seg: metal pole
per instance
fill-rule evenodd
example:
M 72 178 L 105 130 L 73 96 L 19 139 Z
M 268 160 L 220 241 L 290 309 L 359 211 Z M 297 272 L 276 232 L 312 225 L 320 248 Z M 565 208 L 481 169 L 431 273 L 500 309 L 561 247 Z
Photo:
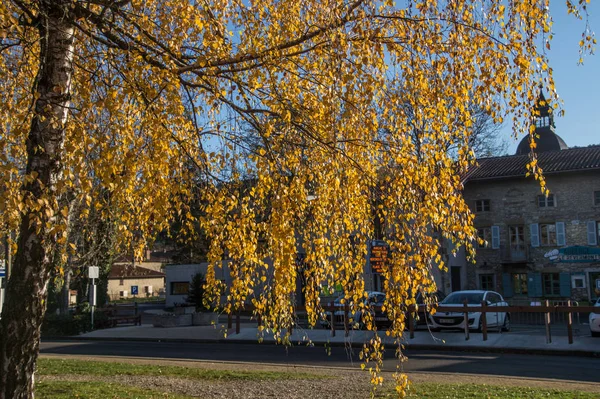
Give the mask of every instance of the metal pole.
M 94 307 L 95 297 L 95 280 L 96 279 L 92 278 L 91 297 L 91 325 L 92 331 L 94 328 L 94 311 L 95 305 Z

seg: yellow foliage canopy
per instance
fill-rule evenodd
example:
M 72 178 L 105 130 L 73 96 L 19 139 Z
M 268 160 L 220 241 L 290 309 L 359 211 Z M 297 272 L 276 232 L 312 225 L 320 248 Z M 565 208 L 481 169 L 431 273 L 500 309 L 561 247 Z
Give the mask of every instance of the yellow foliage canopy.
M 176 216 L 182 220 L 192 240 L 199 224 L 211 240 L 208 288 L 213 301 L 225 294 L 229 311 L 251 300 L 268 328 L 285 339 L 286 328 L 292 325 L 297 280 L 302 277 L 309 320 L 314 324 L 322 314 L 320 292 L 341 283 L 347 298 L 360 305 L 364 294 L 364 266 L 368 240 L 378 235 L 390 245 L 390 259 L 384 271 L 387 312 L 394 323 L 389 335 L 400 338 L 405 324 L 402 307 L 418 290 L 435 291 L 431 267 L 445 267 L 438 250 L 445 239 L 472 252 L 473 216 L 461 196 L 461 177 L 476 160 L 469 144 L 474 109 L 484 109 L 498 122 L 509 108 L 514 116 L 515 134 L 528 131 L 539 83 L 550 91 L 551 102 L 556 103 L 551 67 L 539 45 L 552 36 L 548 2 L 454 1 L 424 1 L 402 7 L 390 1 L 323 1 L 137 0 L 117 2 L 61 0 L 52 6 L 27 0 L 13 0 L 0 4 L 0 179 L 2 183 L 2 225 L 15 230 L 27 211 L 44 210 L 50 217 L 29 220 L 55 232 L 48 237 L 65 236 L 68 211 L 63 212 L 65 197 L 84 205 L 83 219 L 92 208 L 117 222 L 122 245 L 135 244 L 139 251 Z M 36 77 L 48 60 L 41 58 L 40 40 L 44 24 L 55 17 L 75 29 L 70 84 L 55 88 L 69 108 L 68 119 L 51 122 L 62 129 L 61 175 L 40 197 L 21 191 L 22 183 L 37 176 L 23 173 L 28 156 L 44 148 L 26 148 L 36 94 Z M 231 259 L 232 286 L 222 287 L 214 277 L 224 258 Z M 380 360 L 380 342 L 374 340 L 364 352 L 366 359 Z M 580 46 L 590 52 L 596 39 L 588 32 Z M 577 16 L 585 12 L 585 0 L 569 6 Z M 298 251 L 307 254 L 301 269 L 295 260 Z M 201 214 L 190 212 L 193 200 L 202 204 Z

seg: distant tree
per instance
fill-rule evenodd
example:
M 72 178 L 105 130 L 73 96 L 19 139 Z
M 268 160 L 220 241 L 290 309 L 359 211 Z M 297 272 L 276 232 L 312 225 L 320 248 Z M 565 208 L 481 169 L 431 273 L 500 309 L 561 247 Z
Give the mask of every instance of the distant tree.
M 474 120 L 472 129 L 473 131 L 469 139 L 469 144 L 477 157 L 488 157 L 506 155 L 508 147 L 508 143 L 507 138 L 502 136 L 501 132 L 503 125 L 495 121 L 493 117 L 489 113 L 482 109 L 477 109 L 472 116 Z
M 202 312 L 210 309 L 205 305 L 204 285 L 206 282 L 203 273 L 198 273 L 193 276 L 190 286 L 189 293 L 187 297 L 186 302 L 194 305 L 196 312 Z

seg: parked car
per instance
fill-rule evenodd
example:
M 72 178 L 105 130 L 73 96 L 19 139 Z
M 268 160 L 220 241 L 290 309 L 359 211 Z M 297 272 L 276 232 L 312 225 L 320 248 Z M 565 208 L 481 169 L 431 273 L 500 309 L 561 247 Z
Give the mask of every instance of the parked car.
M 443 305 L 454 306 L 462 306 L 466 299 L 468 307 L 481 306 L 482 300 L 486 302 L 491 311 L 486 313 L 487 327 L 497 327 L 501 326 L 504 331 L 510 331 L 510 314 L 505 312 L 493 312 L 493 307 L 504 306 L 509 306 L 499 293 L 493 291 L 473 290 L 469 291 L 459 291 L 451 293 L 440 303 L 440 307 L 434 315 L 430 317 L 431 324 L 433 329 L 464 329 L 464 313 L 460 312 L 445 312 L 442 307 Z M 468 329 L 482 332 L 482 312 L 468 312 Z
M 429 297 L 435 296 L 437 303 L 441 302 L 446 296 L 443 292 L 438 290 L 434 293 L 430 294 L 423 294 L 420 290 L 417 294 L 416 299 L 416 305 L 420 306 L 425 304 L 424 296 Z M 385 313 L 380 311 L 379 312 L 375 311 L 375 321 L 378 327 L 381 326 L 389 327 L 391 325 L 391 321 L 390 321 Z M 427 317 L 423 317 L 423 313 L 414 313 L 413 315 L 415 318 L 415 322 L 414 326 L 425 325 L 427 324 Z M 408 329 L 408 311 L 406 311 L 405 318 L 406 324 L 405 328 Z
M 422 325 L 426 325 L 427 323 L 427 317 L 423 317 L 422 313 L 419 313 L 415 319 L 416 321 L 415 325 L 417 326 Z M 437 302 L 438 304 L 443 301 L 446 297 L 446 296 L 443 292 L 439 290 L 432 294 L 425 294 L 430 296 L 432 295 L 436 297 L 437 298 Z M 425 304 L 424 298 L 422 293 L 418 292 L 416 299 L 416 304 L 420 306 Z
M 335 328 L 344 327 L 345 323 L 345 307 L 343 302 L 344 296 L 342 295 L 334 300 L 334 308 L 335 308 L 333 321 Z M 381 306 L 385 298 L 385 293 L 374 291 L 367 291 L 367 297 L 364 304 L 368 303 L 374 306 Z M 348 314 L 349 324 L 350 329 L 355 327 L 362 328 L 364 327 L 361 321 L 361 311 L 359 309 L 353 314 L 350 310 Z M 325 312 L 326 320 L 321 320 L 320 323 L 323 328 L 330 328 L 332 320 L 331 319 L 331 312 L 327 310 Z
M 600 337 L 600 314 L 598 313 L 590 313 L 589 318 L 589 323 L 591 335 L 594 337 Z M 594 307 L 600 307 L 600 299 L 599 297 L 594 305 Z

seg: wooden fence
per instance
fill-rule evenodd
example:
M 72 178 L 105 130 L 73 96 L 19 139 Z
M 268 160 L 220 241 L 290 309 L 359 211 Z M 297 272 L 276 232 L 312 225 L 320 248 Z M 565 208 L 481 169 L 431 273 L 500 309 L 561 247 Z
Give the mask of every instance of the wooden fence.
M 488 339 L 487 313 L 493 313 L 506 312 L 512 315 L 521 313 L 534 314 L 539 314 L 543 316 L 546 334 L 546 343 L 552 343 L 551 324 L 551 316 L 562 315 L 567 327 L 568 344 L 573 344 L 573 314 L 586 313 L 600 313 L 600 307 L 588 306 L 576 306 L 568 300 L 566 305 L 551 305 L 549 301 L 545 301 L 541 306 L 490 306 L 484 302 L 477 306 L 469 306 L 465 303 L 457 306 L 438 305 L 436 312 L 464 313 L 464 326 L 465 340 L 471 339 L 468 324 L 469 313 L 482 313 L 482 332 L 483 342 Z M 428 317 L 426 306 L 422 305 L 418 309 L 412 304 L 408 309 L 408 323 L 409 338 L 414 339 L 416 309 L 422 317 Z M 235 333 L 240 334 L 241 313 L 247 314 L 254 310 L 252 305 L 246 305 L 243 309 L 239 309 L 235 314 L 228 314 L 228 329 L 233 328 L 233 319 L 235 316 Z M 331 315 L 330 326 L 331 336 L 336 336 L 336 331 L 335 313 L 342 309 L 331 304 L 324 309 Z M 351 328 L 349 324 L 349 317 L 350 311 L 347 303 L 343 308 L 344 313 L 343 322 L 345 336 L 349 335 Z M 305 306 L 296 306 L 296 313 L 301 314 L 306 312 Z M 257 321 L 258 325 L 262 325 L 260 317 Z M 382 310 L 376 308 L 372 310 Z

